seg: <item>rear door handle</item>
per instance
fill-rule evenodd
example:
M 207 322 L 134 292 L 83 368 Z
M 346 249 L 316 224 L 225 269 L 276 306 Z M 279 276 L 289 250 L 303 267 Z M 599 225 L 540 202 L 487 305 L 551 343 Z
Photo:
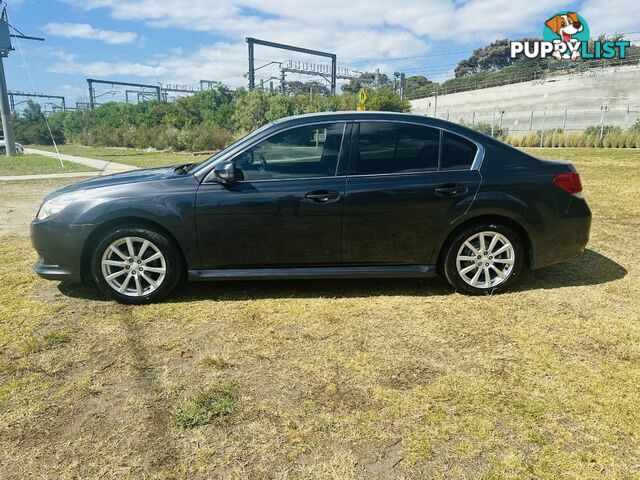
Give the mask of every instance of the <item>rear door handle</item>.
M 329 203 L 338 200 L 340 197 L 340 193 L 336 191 L 326 190 L 316 190 L 318 191 L 313 191 L 306 194 L 305 198 L 317 203 Z
M 465 193 L 469 190 L 464 185 L 451 183 L 446 183 L 448 184 L 443 184 L 435 187 L 435 192 L 440 195 L 447 196 L 452 196 Z

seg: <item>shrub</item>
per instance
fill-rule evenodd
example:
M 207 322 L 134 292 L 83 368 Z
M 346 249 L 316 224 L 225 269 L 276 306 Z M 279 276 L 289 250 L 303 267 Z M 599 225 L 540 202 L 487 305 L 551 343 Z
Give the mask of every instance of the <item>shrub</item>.
M 582 143 L 584 134 L 581 132 L 573 132 L 565 134 L 565 146 L 570 147 L 577 147 L 581 146 L 581 141 Z
M 178 150 L 200 151 L 209 150 L 219 150 L 224 148 L 233 141 L 233 137 L 232 133 L 217 126 L 209 125 L 201 125 L 197 127 L 189 129 L 183 129 L 178 135 L 178 140 L 177 144 L 174 148 Z
M 493 125 L 493 129 L 491 124 L 487 122 L 479 122 L 472 125 L 466 125 L 466 126 L 486 135 L 491 136 L 493 130 L 493 135 L 496 139 L 500 137 L 502 138 L 506 137 L 508 133 L 508 129 L 500 126 L 496 124 Z
M 621 133 L 622 129 L 619 127 L 611 125 L 603 125 L 602 130 L 604 135 L 607 135 L 611 133 Z M 588 127 L 584 130 L 585 134 L 590 135 L 597 134 L 599 137 L 601 130 L 601 125 L 593 125 Z

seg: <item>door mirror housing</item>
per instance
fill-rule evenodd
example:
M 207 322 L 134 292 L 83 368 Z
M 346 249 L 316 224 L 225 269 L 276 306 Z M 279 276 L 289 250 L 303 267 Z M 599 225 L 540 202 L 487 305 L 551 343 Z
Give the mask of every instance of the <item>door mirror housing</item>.
M 235 184 L 237 181 L 237 171 L 236 167 L 234 163 L 230 161 L 226 161 L 220 163 L 215 166 L 213 172 L 215 181 L 222 184 L 229 185 Z

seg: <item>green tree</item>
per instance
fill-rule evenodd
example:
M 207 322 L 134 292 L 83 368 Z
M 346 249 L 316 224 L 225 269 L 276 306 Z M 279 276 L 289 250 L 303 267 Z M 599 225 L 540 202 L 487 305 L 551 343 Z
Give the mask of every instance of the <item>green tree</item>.
M 369 87 L 373 87 L 376 73 L 370 72 L 363 72 L 358 79 L 353 79 L 349 81 L 349 83 L 342 85 L 341 89 L 343 93 L 357 94 L 362 88 Z M 382 72 L 379 76 L 379 86 L 390 86 L 392 83 L 388 76 Z
M 287 93 L 292 96 L 301 95 L 311 95 L 309 94 L 328 96 L 330 92 L 329 88 L 324 84 L 318 81 L 309 81 L 305 82 L 295 81 L 291 81 L 286 84 L 287 89 Z
M 454 74 L 456 78 L 464 77 L 483 72 L 493 72 L 501 70 L 509 66 L 517 65 L 528 66 L 536 66 L 544 69 L 548 68 L 550 59 L 529 59 L 523 56 L 515 58 L 510 58 L 510 41 L 505 38 L 495 41 L 484 47 L 475 49 L 471 55 L 466 59 L 460 61 L 454 70 Z M 540 40 L 529 38 L 524 38 L 519 41 L 538 41 Z
M 367 110 L 400 112 L 408 112 L 412 109 L 410 103 L 406 100 L 402 100 L 398 94 L 388 87 L 383 87 L 375 91 L 368 91 L 369 98 L 367 102 Z
M 417 75 L 415 76 L 411 76 L 406 79 L 405 92 L 405 96 L 408 98 L 418 98 L 428 96 L 434 89 L 438 85 L 429 80 L 426 76 Z
M 29 99 L 26 106 L 22 112 L 14 118 L 15 136 L 17 142 L 24 144 L 53 144 L 52 136 L 57 143 L 62 142 L 64 138 L 61 114 L 50 115 L 49 120 L 49 127 L 40 106 L 41 105 Z
M 21 118 L 26 122 L 30 124 L 40 123 L 43 119 L 43 113 L 40 104 L 28 98 L 27 104 L 21 114 Z
M 234 103 L 234 112 L 232 118 L 235 128 L 241 132 L 249 132 L 254 130 L 267 123 L 267 112 L 269 108 L 268 96 L 272 94 L 257 89 L 248 92 L 244 91 L 240 91 L 236 97 Z

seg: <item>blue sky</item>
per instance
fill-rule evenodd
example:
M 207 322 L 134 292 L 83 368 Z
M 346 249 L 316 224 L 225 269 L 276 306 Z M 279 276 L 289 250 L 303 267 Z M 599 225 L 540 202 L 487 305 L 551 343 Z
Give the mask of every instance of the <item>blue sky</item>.
M 603 1 L 519 0 L 405 0 L 401 2 L 383 0 L 326 0 L 322 2 L 303 0 L 226 0 L 8 0 L 9 20 L 25 34 L 46 37 L 46 42 L 21 41 L 5 62 L 9 89 L 65 95 L 71 102 L 86 99 L 86 78 L 104 78 L 152 84 L 159 82 L 196 85 L 199 79 L 219 80 L 233 87 L 247 84 L 243 74 L 247 69 L 245 37 L 250 36 L 338 53 L 338 65 L 364 70 L 379 68 L 384 72 L 405 71 L 408 75 L 421 74 L 438 81 L 451 77 L 456 63 L 469 55 L 470 51 L 495 39 L 540 36 L 544 20 L 559 10 L 576 10 L 587 19 L 593 35 L 604 32 L 639 32 L 640 24 L 636 0 Z M 286 52 L 256 47 L 257 64 L 295 59 L 321 63 L 322 59 L 292 55 Z M 260 69 L 259 77 L 277 76 L 277 66 Z M 305 80 L 309 78 L 290 74 L 291 80 Z M 634 33 L 628 39 L 640 39 L 640 34 Z

